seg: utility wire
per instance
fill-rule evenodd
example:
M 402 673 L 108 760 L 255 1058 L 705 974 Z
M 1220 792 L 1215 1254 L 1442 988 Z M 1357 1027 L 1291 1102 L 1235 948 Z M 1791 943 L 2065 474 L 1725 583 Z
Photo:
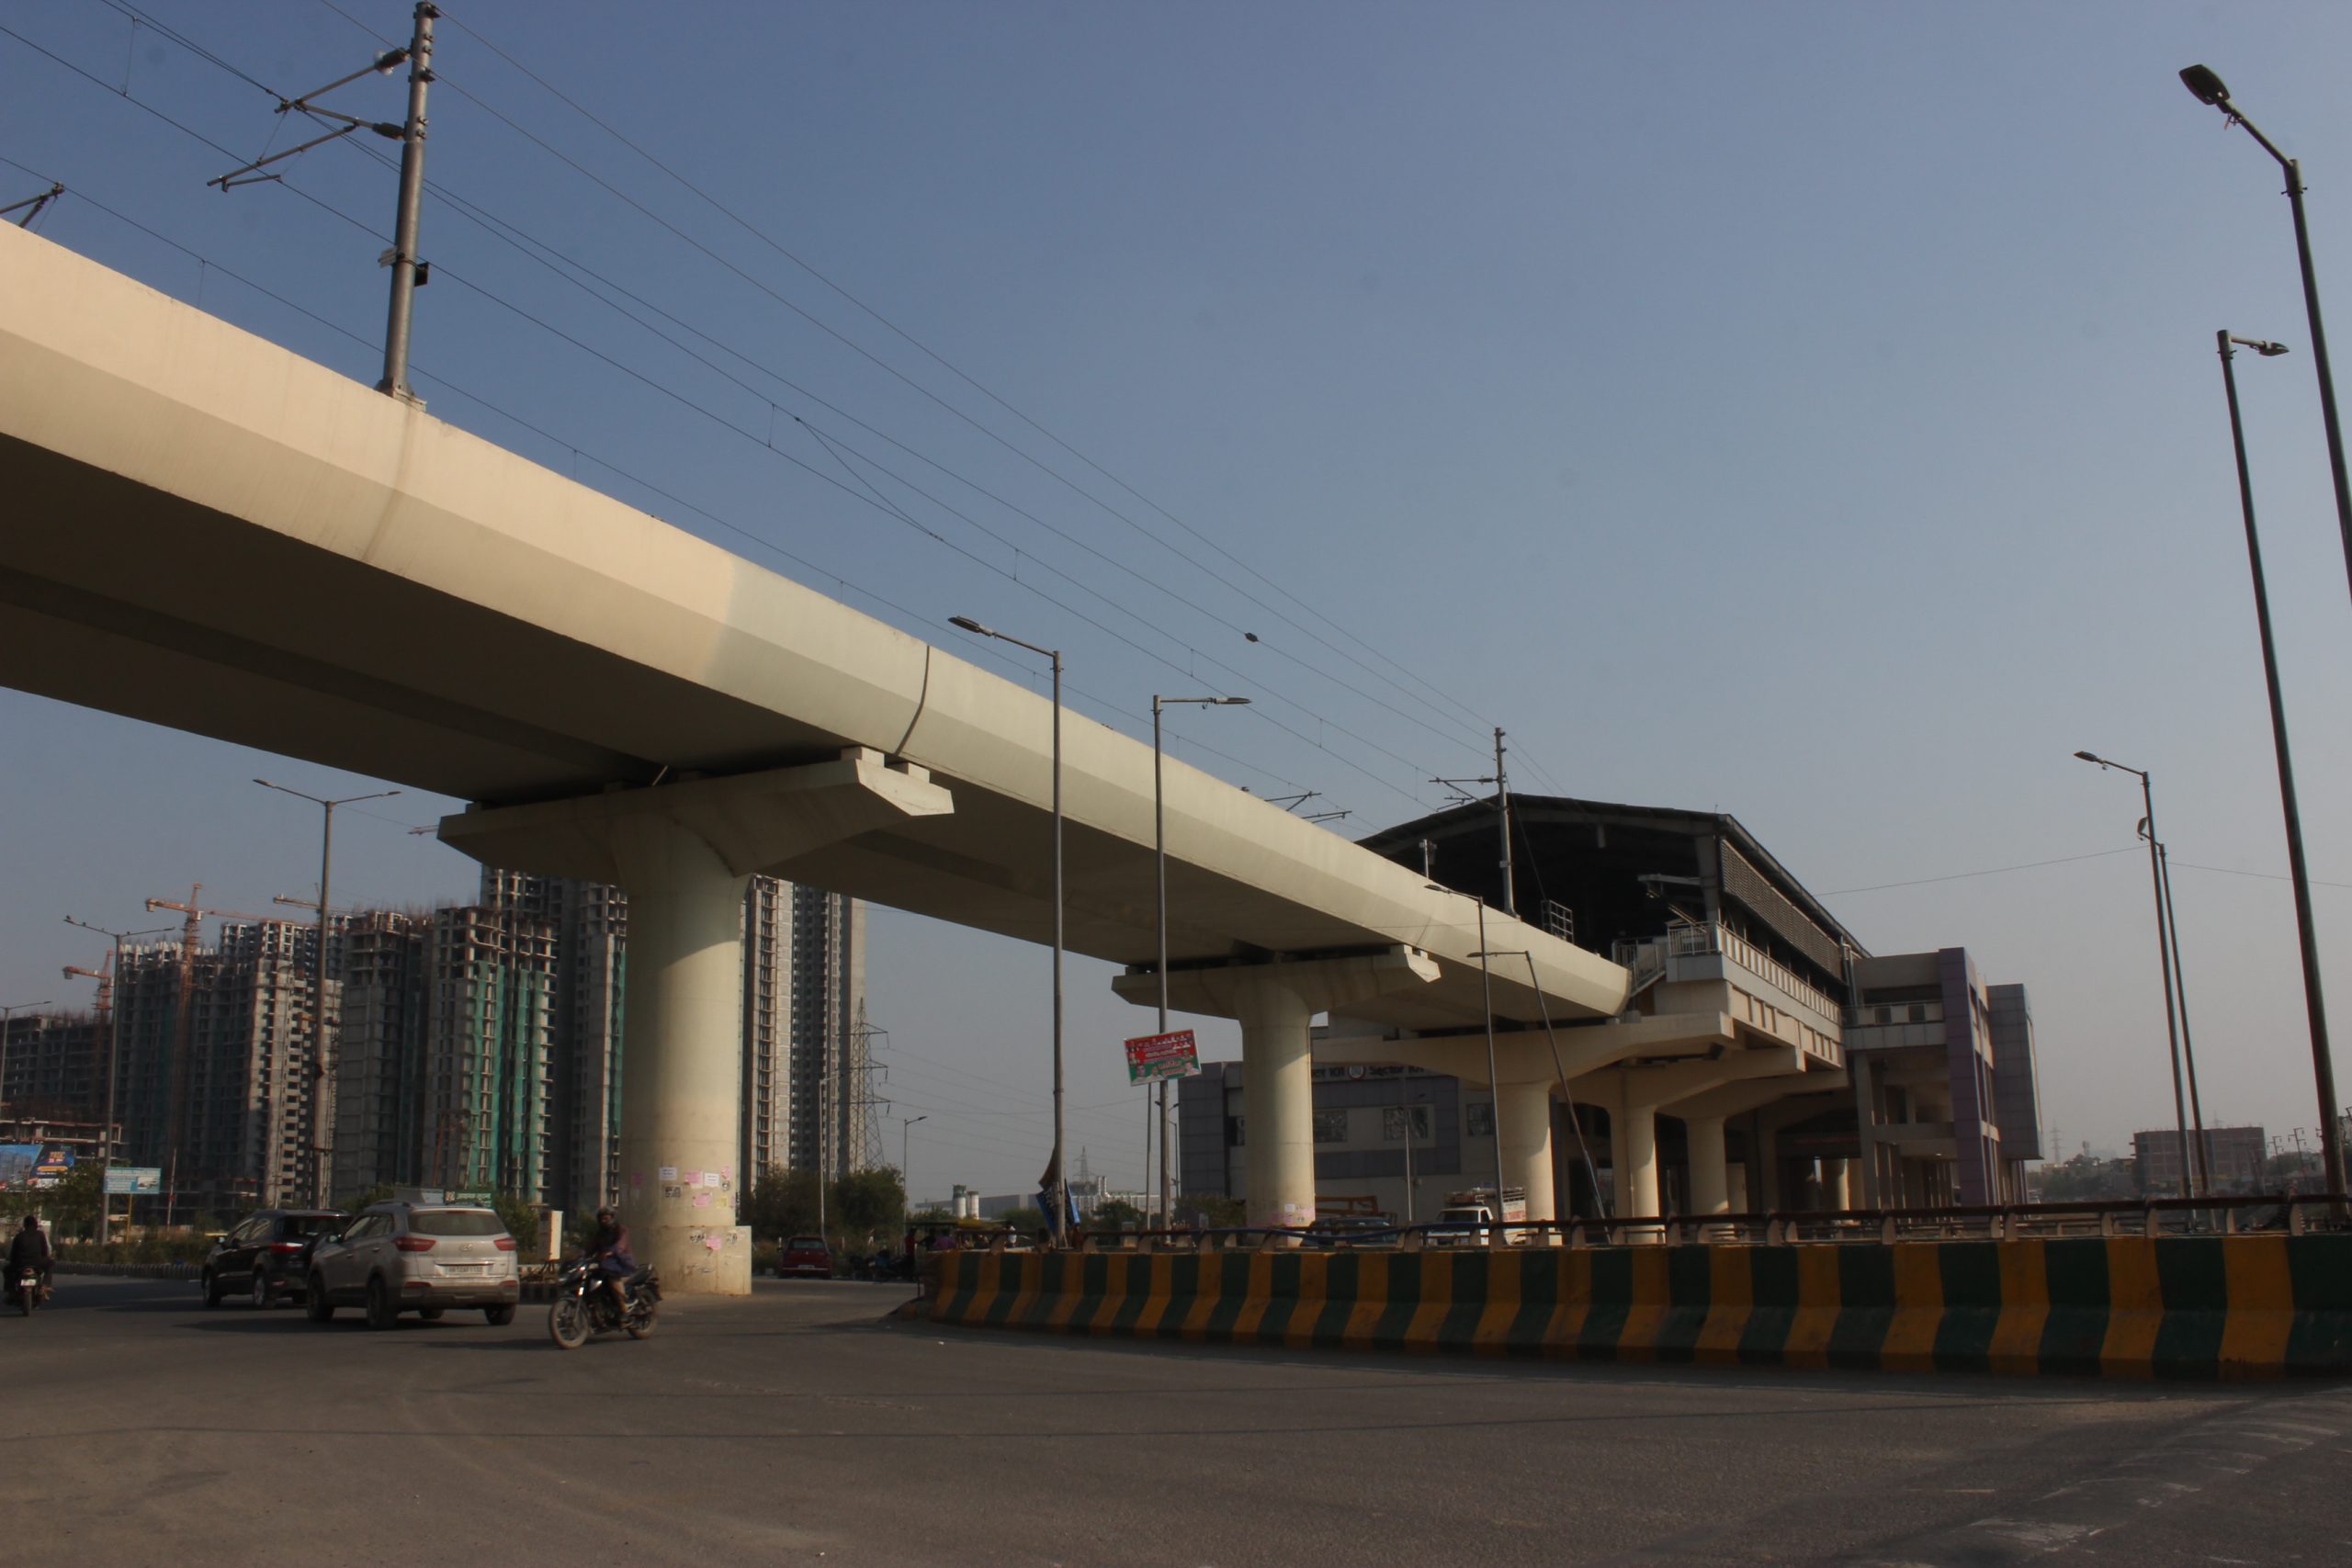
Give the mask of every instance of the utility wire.
M 984 435 L 1180 559 L 1342 658 L 1350 659 L 1445 720 L 1469 730 L 1463 705 L 1384 652 L 1373 649 L 1384 661 L 1410 676 L 1453 706 L 1431 703 L 1169 543 L 1163 537 L 984 424 L 659 215 L 458 83 L 439 73 L 435 79 L 612 196 Z M 881 325 L 1069 454 L 1362 647 L 1373 646 L 1129 485 L 964 371 L 530 69 L 456 16 L 448 22 L 663 174 Z M 379 41 L 381 38 L 330 0 L 320 0 L 327 8 Z M 1328 678 L 1405 717 L 1400 710 L 1327 674 Z
M 2130 846 L 2107 851 L 1966 872 L 1859 887 L 1832 890 L 1819 896 L 1825 898 L 1974 878 L 2109 857 L 2116 855 L 2139 852 L 2141 846 Z
M 934 531 L 924 528 L 903 512 L 880 502 L 878 498 L 868 494 L 843 483 L 804 461 L 775 447 L 773 444 L 709 408 L 693 400 L 616 358 L 568 333 L 548 321 L 497 294 L 482 288 L 462 275 L 451 270 L 445 265 L 437 269 L 440 276 L 461 286 L 475 294 L 511 311 L 523 320 L 564 341 L 647 386 L 650 389 L 666 396 L 747 440 L 753 442 L 823 482 L 830 484 L 866 504 L 876 505 L 886 513 L 924 533 L 944 546 L 986 570 L 993 572 L 1036 594 L 1057 608 L 1073 616 L 1138 652 L 1165 665 L 1172 671 L 1182 673 L 1189 673 L 1187 667 L 1178 664 L 1173 660 L 1145 647 L 1130 637 L 1080 612 L 1048 594 L 1033 583 L 1024 582 L 1015 574 L 956 544 Z M 1303 743 L 1323 751 L 1343 765 L 1351 769 L 1374 783 L 1398 795 L 1417 806 L 1426 806 L 1425 802 L 1385 778 L 1292 727 L 1282 722 L 1261 709 L 1255 709 L 1261 721 L 1269 723 Z M 237 155 L 225 147 L 179 121 L 153 108 L 140 100 L 126 94 L 119 93 L 117 95 L 134 104 L 179 130 L 225 156 L 233 157 Z M 373 237 L 381 238 L 380 234 L 369 225 L 285 180 L 281 179 L 274 183 L 280 185 L 308 201 Z M 53 53 L 34 44 L 11 29 L 0 26 L 0 32 L 5 32 L 33 48 L 39 52 L 98 85 L 105 86 L 104 83 L 91 73 Z M 1389 751 L 1340 726 L 1323 720 L 1328 728 L 1336 729 L 1363 744 L 1407 766 L 1418 769 L 1418 765 Z M 241 71 L 206 51 L 195 51 L 201 57 L 237 76 L 240 80 L 254 84 L 276 98 L 280 97 L 273 91 Z M 362 151 L 381 163 L 389 163 L 372 149 L 362 147 Z M 1283 700 L 1311 714 L 1313 710 L 1306 708 L 1294 699 L 1284 697 Z M 1272 772 L 1245 762 L 1244 766 L 1250 766 L 1272 776 Z M 475 102 L 481 102 L 460 90 L 461 95 Z M 1057 570 L 1056 574 L 1070 581 L 1067 575 Z M 926 617 L 915 616 L 919 625 Z M 1000 538 L 999 542 L 1007 544 L 1008 549 L 1013 547 Z M 1181 638 L 1170 638 L 1182 646 Z M 465 213 L 469 218 L 472 218 L 472 213 Z M 1238 671 L 1232 671 L 1239 679 Z M 496 115 L 497 111 L 491 109 L 492 114 Z M 1204 653 L 1198 657 L 1208 658 Z M 165 32 L 162 36 L 173 36 Z M 175 38 L 174 41 L 184 41 Z M 973 526 L 980 527 L 976 522 Z M 503 120 L 504 116 L 497 116 Z M 989 532 L 983 527 L 982 532 Z
M 1104 502 L 1097 504 L 1237 593 L 1342 657 L 1350 658 L 1444 719 L 1467 728 L 1460 714 L 1469 711 L 1487 729 L 1495 726 L 1473 710 L 1358 636 L 1151 499 L 991 389 L 599 116 L 590 110 L 458 17 L 452 17 L 452 25 L 724 217 L 913 348 L 1066 452 L 1332 628 L 1424 686 L 1446 705 L 1430 702 L 1383 674 L 1359 656 L 1347 653 L 1299 623 L 1186 556 Z M 329 9 L 361 26 L 330 0 L 321 0 Z
M 1056 599 L 1033 584 L 1023 581 L 1017 575 L 1003 569 L 979 556 L 955 544 L 934 531 L 924 528 L 901 510 L 888 505 L 881 502 L 878 497 L 859 491 L 843 484 L 802 460 L 793 457 L 775 448 L 771 442 L 763 439 L 755 434 L 736 423 L 715 411 L 670 388 L 609 355 L 604 353 L 548 322 L 498 295 L 475 284 L 469 279 L 451 270 L 445 264 L 439 270 L 441 276 L 458 284 L 475 294 L 513 312 L 525 321 L 553 335 L 562 339 L 582 352 L 588 354 L 655 390 L 676 400 L 684 406 L 744 438 L 762 446 L 771 452 L 824 482 L 831 484 L 849 494 L 869 504 L 875 504 L 886 513 L 918 529 L 940 543 L 954 550 L 984 569 L 994 572 L 1037 594 L 1050 604 L 1101 631 L 1148 658 L 1153 659 L 1168 667 L 1171 670 L 1181 673 L 1187 672 L 1187 668 L 1178 664 L 1173 660 L 1157 653 L 1136 642 L 1131 637 L 1078 611 Z M 1392 791 L 1417 807 L 1427 807 L 1427 804 L 1410 792 L 1399 787 L 1390 781 L 1363 767 L 1338 752 L 1333 750 L 1329 747 L 1288 725 L 1284 724 L 1261 709 L 1257 709 L 1258 716 L 1262 721 L 1270 723 L 1295 739 L 1323 751 L 1346 766 L 1385 789 Z M 193 44 L 168 29 L 160 27 L 155 29 L 159 35 L 165 37 L 187 49 L 210 63 L 234 75 L 240 80 L 254 86 L 259 90 L 267 94 L 278 101 L 283 101 L 282 96 L 249 74 L 240 70 L 233 65 L 218 56 Z M 129 101 L 179 130 L 225 156 L 235 157 L 234 153 L 226 147 L 179 121 L 155 109 L 138 99 L 124 93 L 118 93 L 117 96 L 121 96 Z M 347 223 L 374 237 L 381 238 L 380 234 L 370 226 L 334 207 L 331 204 L 323 201 L 287 181 L 281 180 L 274 183 L 281 184 L 300 197 Z M 1328 718 L 1320 721 L 1328 728 L 1335 729 L 1370 749 L 1398 762 L 1407 767 L 1415 769 L 1417 773 L 1427 772 L 1420 765 L 1400 756 L 1359 735 L 1345 727 L 1331 723 Z M 12 30 L 0 26 L 0 32 L 6 32 L 8 36 L 16 38 L 44 56 L 72 71 L 96 85 L 102 86 L 107 85 L 94 75 L 70 62 L 38 45 L 24 38 Z M 475 102 L 495 117 L 511 125 L 514 123 L 496 110 L 471 95 L 465 93 L 460 87 L 460 96 L 468 97 L 469 101 Z M 1219 663 L 1219 667 L 1226 669 L 1238 679 L 1248 680 L 1239 671 L 1231 670 L 1230 666 L 1226 666 L 1204 654 L 1199 649 L 1187 649 L 1200 658 L 1208 659 L 1211 663 Z M 485 227 L 491 227 L 495 233 L 494 220 L 491 222 L 485 222 L 483 219 L 476 218 L 470 211 L 463 214 L 478 222 L 484 222 Z M 384 159 L 371 148 L 363 148 L 362 151 L 378 159 L 379 163 L 388 161 Z M 522 131 L 519 126 L 515 128 L 518 131 L 543 147 L 547 145 L 535 137 L 530 137 L 528 131 Z M 131 15 L 128 8 L 121 6 L 113 0 L 107 1 L 126 15 Z M 1295 699 L 1283 698 L 1293 705 L 1302 707 L 1302 711 L 1312 713 L 1312 709 L 1306 709 Z M 966 516 L 964 520 L 981 529 L 984 534 L 990 532 Z M 935 504 L 945 504 L 937 502 L 937 498 L 929 496 L 927 492 L 921 491 L 917 486 L 909 488 L 918 488 L 918 493 L 925 494 L 926 498 L 933 501 Z M 1001 539 L 1001 537 L 991 534 L 992 537 L 997 537 L 1000 543 L 1005 543 L 1008 548 L 1013 548 L 1009 542 Z M 1074 581 L 1068 578 L 1067 573 L 1062 573 L 1056 570 L 1056 575 L 1064 577 L 1065 581 Z M 256 287 L 248 279 L 240 278 L 239 281 L 247 283 L 248 287 Z M 514 418 L 510 414 L 506 414 L 505 411 L 493 409 L 493 412 L 499 412 L 506 417 Z M 680 234 L 681 239 L 688 239 L 690 243 L 693 243 L 689 237 Z M 1182 646 L 1181 638 L 1170 638 Z M 673 226 L 664 225 L 672 228 L 672 232 L 677 232 Z M 744 275 L 748 280 L 756 283 L 756 279 L 748 279 L 748 275 Z M 773 294 L 774 290 L 765 290 L 762 285 L 763 291 Z M 1214 750 L 1214 749 L 1204 747 L 1204 750 Z M 1241 765 L 1253 767 L 1256 765 L 1245 763 Z M 707 254 L 707 248 L 697 245 L 697 249 L 705 249 Z M 516 423 L 526 423 L 516 419 Z M 674 344 L 674 340 L 667 340 L 673 342 L 674 346 L 684 347 Z M 899 482 L 904 483 L 908 482 L 901 478 Z M 913 617 L 920 621 L 924 617 Z M 958 416 L 966 418 L 968 423 L 968 416 Z M 492 407 L 485 402 L 484 407 Z M 900 613 L 905 614 L 909 613 L 902 609 Z M 479 402 L 483 400 L 479 399 L 473 399 Z M 829 576 L 835 576 L 831 573 L 825 573 Z M 134 17 L 134 21 L 141 19 Z M 336 331 L 344 331 L 339 326 Z M 1001 437 L 996 437 L 1000 441 L 1001 445 Z M 575 447 L 571 448 L 576 452 L 579 448 Z M 199 262 L 205 259 L 198 256 Z M 461 395 L 472 396 L 461 392 Z M 1266 771 L 1261 768 L 1255 771 Z M 266 293 L 270 292 L 266 290 L 260 290 Z M 543 247 L 551 250 L 553 247 Z M 702 363 L 708 364 L 706 359 Z M 956 515 L 962 516 L 958 512 Z M 934 396 L 933 400 L 939 400 Z M 1163 630 L 1162 635 L 1168 635 Z M 351 19 L 346 16 L 345 20 Z M 850 344 L 853 348 L 857 345 Z M 695 355 L 698 359 L 702 356 Z M 742 385 L 739 380 L 738 385 Z M 552 152 L 553 149 L 548 149 Z M 646 324 L 640 321 L 640 325 Z M 871 358 L 871 355 L 865 356 Z M 600 185 L 604 182 L 598 181 Z M 837 576 L 835 580 L 840 581 Z M 782 301 L 788 304 L 788 301 Z M 1019 553 L 1016 548 L 1016 555 Z M 758 395 L 755 391 L 753 395 Z M 569 163 L 568 158 L 565 162 Z M 1283 781 L 1286 783 L 1291 781 Z M 805 421 L 801 422 L 806 424 Z

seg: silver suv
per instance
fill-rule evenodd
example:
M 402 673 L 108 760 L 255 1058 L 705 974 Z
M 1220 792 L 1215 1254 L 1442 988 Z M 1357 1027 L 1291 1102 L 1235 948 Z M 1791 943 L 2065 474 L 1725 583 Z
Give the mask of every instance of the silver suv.
M 306 1292 L 308 1314 L 312 1323 L 328 1323 L 341 1305 L 363 1306 L 370 1328 L 390 1329 L 402 1312 L 414 1311 L 426 1320 L 438 1319 L 447 1308 L 480 1308 L 492 1326 L 511 1323 L 520 1295 L 514 1241 L 494 1211 L 472 1206 L 429 1206 L 384 1201 L 367 1208 L 332 1239 L 322 1238 L 312 1252 Z

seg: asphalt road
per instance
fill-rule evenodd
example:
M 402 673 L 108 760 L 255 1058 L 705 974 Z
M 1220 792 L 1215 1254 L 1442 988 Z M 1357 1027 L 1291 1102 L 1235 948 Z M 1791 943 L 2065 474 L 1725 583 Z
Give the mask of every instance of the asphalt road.
M 1126 1344 L 969 1333 L 879 1322 L 903 1287 L 763 1281 L 750 1301 L 668 1303 L 657 1336 L 557 1351 L 537 1306 L 494 1330 L 471 1313 L 374 1334 L 348 1313 L 322 1329 L 294 1310 L 200 1309 L 189 1286 L 61 1275 L 57 1302 L 31 1321 L 0 1316 L 13 1531 L 51 1563 L 569 1564 L 1464 1564 L 1836 1562 L 1860 1564 L 2352 1562 L 2352 1388 L 2127 1387 L 2092 1382 L 1569 1367 Z

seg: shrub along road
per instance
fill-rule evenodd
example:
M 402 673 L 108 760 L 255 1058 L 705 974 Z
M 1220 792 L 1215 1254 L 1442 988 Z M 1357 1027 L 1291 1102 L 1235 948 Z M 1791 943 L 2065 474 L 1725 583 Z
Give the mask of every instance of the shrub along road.
M 1551 1366 L 1094 1342 L 881 1324 L 902 1287 L 762 1281 L 750 1301 L 668 1303 L 658 1336 L 557 1351 L 537 1307 L 498 1330 L 469 1313 L 374 1334 L 348 1312 L 321 1329 L 296 1310 L 200 1309 L 187 1285 L 61 1275 L 56 1303 L 33 1319 L 0 1318 L 0 1362 L 9 1369 L 15 1511 L 58 1562 L 351 1563 L 457 1562 L 1185 1564 L 1671 1563 L 2340 1562 L 2352 1560 L 2352 1391 Z

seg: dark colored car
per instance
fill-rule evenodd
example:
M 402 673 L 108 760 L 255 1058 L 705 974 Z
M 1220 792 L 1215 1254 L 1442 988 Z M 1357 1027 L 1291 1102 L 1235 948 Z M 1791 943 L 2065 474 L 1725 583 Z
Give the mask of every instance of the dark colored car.
M 1334 1249 L 1358 1246 L 1394 1247 L 1400 1237 L 1395 1224 L 1385 1218 L 1351 1215 L 1320 1217 L 1308 1226 L 1302 1243 L 1307 1249 Z
M 831 1279 L 834 1271 L 833 1260 L 826 1241 L 820 1236 L 801 1235 L 788 1238 L 780 1249 L 776 1271 L 778 1277 L 806 1276 Z
M 345 1218 L 338 1212 L 267 1209 L 252 1213 L 215 1242 L 203 1265 L 200 1280 L 205 1306 L 211 1309 L 232 1293 L 247 1293 L 255 1308 L 265 1310 L 278 1300 L 301 1298 L 304 1294 L 310 1251 L 317 1237 L 340 1231 Z

